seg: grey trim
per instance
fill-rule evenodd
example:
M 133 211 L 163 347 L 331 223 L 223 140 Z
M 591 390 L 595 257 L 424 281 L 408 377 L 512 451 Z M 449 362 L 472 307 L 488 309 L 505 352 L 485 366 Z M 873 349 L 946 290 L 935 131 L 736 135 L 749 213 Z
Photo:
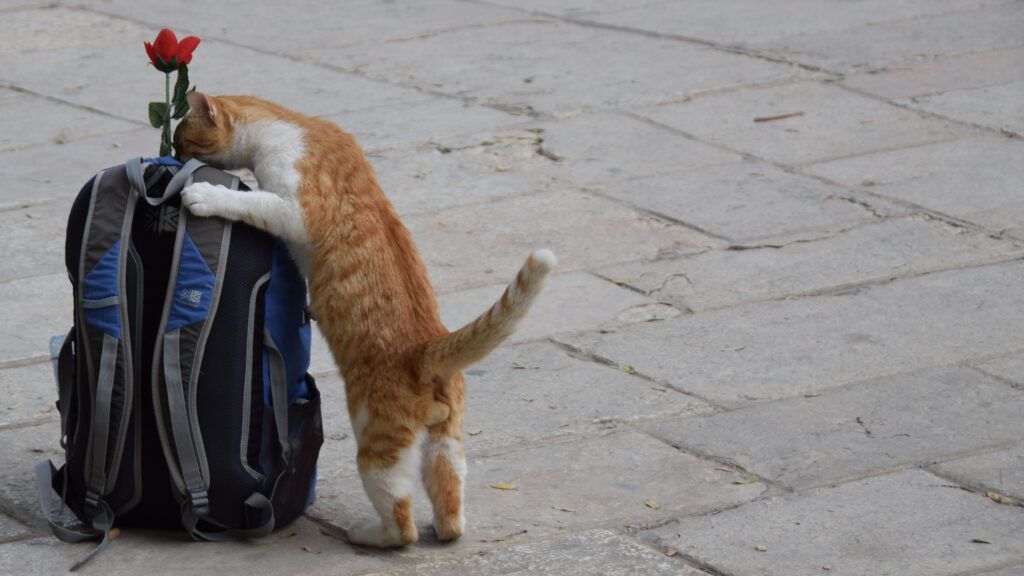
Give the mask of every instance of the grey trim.
M 125 162 L 125 168 L 127 177 L 131 186 L 143 196 L 145 196 L 147 191 L 147 184 L 144 179 L 143 159 L 140 157 L 134 157 Z
M 195 436 L 197 456 L 203 477 L 209 482 L 210 476 L 208 460 L 206 455 L 198 420 L 197 397 L 198 381 L 206 344 L 210 332 L 215 318 L 222 291 L 226 263 L 232 231 L 232 222 L 222 220 L 221 242 L 217 265 L 214 290 L 212 295 L 210 309 L 201 329 L 196 345 L 189 380 L 190 419 Z M 192 184 L 193 176 L 189 175 L 185 185 Z
M 180 358 L 180 343 L 181 331 L 178 329 L 164 335 L 163 348 L 163 365 L 166 383 L 168 406 L 175 447 L 183 478 L 189 494 L 193 494 L 207 490 L 207 484 L 202 476 L 193 437 L 198 435 L 198 430 L 191 429 L 182 380 Z
M 183 189 L 187 180 L 191 177 L 192 173 L 206 165 L 197 159 L 191 159 L 177 172 L 165 188 L 163 195 L 159 198 L 152 198 L 147 195 L 145 196 L 146 202 L 153 206 L 158 206 L 164 203 L 168 199 L 172 197 Z
M 175 271 L 179 269 L 181 251 L 187 220 L 187 211 L 180 211 L 179 216 L 179 222 L 172 254 L 171 270 L 165 295 L 165 302 L 158 327 L 153 357 L 151 382 L 152 388 L 152 398 L 159 437 L 172 479 L 179 492 L 185 494 L 186 486 L 177 466 L 176 456 L 167 431 L 162 406 L 162 398 L 164 394 L 160 386 L 163 369 L 161 358 L 163 350 L 163 339 L 173 300 L 174 290 L 177 278 Z
M 92 417 L 91 437 L 92 457 L 89 463 L 88 491 L 97 497 L 105 495 L 107 486 L 106 462 L 107 448 L 110 423 L 111 398 L 116 372 L 119 343 L 118 339 L 108 334 L 104 333 L 94 408 Z
M 115 295 L 110 297 L 96 300 L 92 300 L 83 298 L 81 300 L 81 304 L 84 309 L 91 309 L 102 308 L 112 306 L 119 304 L 119 296 Z
M 132 408 L 134 413 L 134 479 L 135 493 L 131 499 L 123 505 L 119 513 L 129 510 L 135 507 L 142 498 L 142 460 L 141 456 L 142 436 L 142 393 L 134 394 L 135 398 Z M 142 357 L 142 336 L 144 271 L 141 259 L 129 237 L 128 250 L 128 255 L 135 262 L 136 274 L 136 299 L 135 320 L 133 333 L 136 337 L 134 346 L 132 350 L 133 360 Z M 133 363 L 135 368 L 133 372 L 133 390 L 143 382 L 142 375 L 142 363 Z
M 252 395 L 252 375 L 256 305 L 259 292 L 262 286 L 269 282 L 272 272 L 268 272 L 258 279 L 250 296 L 249 312 L 246 336 L 246 361 L 245 384 L 243 395 L 242 429 L 240 449 L 241 466 L 255 479 L 263 481 L 264 476 L 250 467 L 247 458 L 249 435 Z M 260 386 L 262 391 L 262 382 Z
M 271 392 L 275 425 L 279 442 L 281 446 L 282 455 L 286 463 L 290 465 L 290 446 L 288 440 L 288 390 L 286 372 L 282 355 L 273 340 L 269 332 L 265 328 L 264 333 L 264 346 L 270 350 L 268 355 L 270 372 Z
M 100 171 L 94 178 L 85 224 L 83 229 L 83 233 L 79 263 L 78 280 L 75 284 L 78 301 L 76 323 L 78 333 L 83 336 L 79 339 L 82 346 L 81 352 L 84 356 L 86 366 L 85 383 L 81 382 L 89 392 L 89 402 L 90 407 L 95 401 L 93 374 L 95 373 L 95 367 L 88 336 L 86 330 L 81 283 L 85 277 L 85 267 L 88 244 L 99 188 L 105 171 Z M 92 453 L 92 442 L 88 440 L 86 448 L 85 461 L 89 463 Z M 79 418 L 77 422 L 81 423 L 83 419 Z

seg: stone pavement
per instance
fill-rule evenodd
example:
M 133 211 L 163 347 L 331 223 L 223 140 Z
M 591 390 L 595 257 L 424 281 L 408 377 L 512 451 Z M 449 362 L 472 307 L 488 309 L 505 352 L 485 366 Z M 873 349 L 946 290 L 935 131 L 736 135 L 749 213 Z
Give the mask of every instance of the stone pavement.
M 1024 575 L 1024 118 L 1024 2 L 1013 0 L 507 0 L 209 2 L 1 0 L 0 8 L 0 284 L 0 574 L 57 574 L 88 548 L 56 542 L 39 519 L 30 468 L 41 457 L 60 458 L 47 338 L 70 325 L 71 298 L 62 260 L 65 216 L 78 187 L 99 168 L 156 152 L 159 135 L 145 123 L 146 102 L 162 98 L 160 77 L 148 68 L 142 45 L 164 26 L 203 37 L 190 76 L 204 92 L 256 94 L 336 121 L 359 138 L 421 249 L 450 327 L 465 322 L 490 304 L 530 250 L 547 245 L 562 265 L 515 340 L 468 372 L 468 534 L 446 547 L 434 541 L 422 493 L 416 513 L 424 541 L 403 551 L 375 552 L 348 545 L 344 528 L 371 513 L 357 476 L 342 387 L 321 345 L 313 362 L 325 397 L 326 443 L 321 457 L 319 499 L 303 520 L 259 542 L 196 545 L 178 535 L 127 531 L 84 574 L 476 574 L 780 576 L 817 575 Z

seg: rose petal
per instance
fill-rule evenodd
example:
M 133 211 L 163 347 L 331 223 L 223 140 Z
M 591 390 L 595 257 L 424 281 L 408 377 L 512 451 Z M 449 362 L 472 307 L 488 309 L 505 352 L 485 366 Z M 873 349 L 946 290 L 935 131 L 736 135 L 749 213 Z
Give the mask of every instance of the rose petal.
M 195 36 L 188 36 L 180 41 L 178 44 L 178 49 L 177 54 L 179 62 L 187 64 L 191 62 L 193 52 L 199 44 L 201 40 Z
M 154 43 L 154 47 L 156 52 L 165 62 L 169 62 L 177 56 L 178 42 L 174 33 L 169 29 L 164 28 L 158 35 Z

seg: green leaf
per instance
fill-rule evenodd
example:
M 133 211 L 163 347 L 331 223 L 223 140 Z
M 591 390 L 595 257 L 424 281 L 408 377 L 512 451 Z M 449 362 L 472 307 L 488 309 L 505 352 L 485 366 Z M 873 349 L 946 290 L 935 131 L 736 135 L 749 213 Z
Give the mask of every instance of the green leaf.
M 171 145 L 167 141 L 162 141 L 160 148 L 160 156 L 167 156 L 171 155 L 172 149 Z
M 149 121 L 154 128 L 162 128 L 165 122 L 169 119 L 168 114 L 167 104 L 163 102 L 150 102 L 148 110 L 149 114 Z
M 181 103 L 186 102 L 186 94 L 188 90 L 189 82 L 188 69 L 187 65 L 183 63 L 178 68 L 178 72 L 173 94 L 173 98 L 172 101 L 175 109 L 179 108 Z
M 178 120 L 182 119 L 187 113 L 189 109 L 189 105 L 187 101 L 183 100 L 182 102 L 175 104 L 174 108 L 173 119 Z

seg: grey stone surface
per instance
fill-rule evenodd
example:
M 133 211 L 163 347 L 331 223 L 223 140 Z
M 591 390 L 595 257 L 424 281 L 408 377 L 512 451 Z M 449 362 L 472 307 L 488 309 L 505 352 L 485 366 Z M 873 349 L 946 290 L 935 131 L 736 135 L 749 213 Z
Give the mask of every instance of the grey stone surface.
M 666 174 L 611 184 L 600 189 L 601 193 L 716 235 L 744 243 L 820 236 L 841 231 L 854 225 L 875 221 L 877 217 L 861 206 L 843 199 L 850 196 L 845 189 L 784 171 L 772 165 L 760 162 L 741 162 Z
M 786 0 L 771 2 L 744 0 L 723 3 L 712 0 L 697 0 L 681 7 L 670 2 L 652 2 L 644 5 L 592 15 L 583 13 L 582 19 L 666 34 L 671 34 L 734 45 L 757 46 L 773 40 L 819 33 L 823 34 L 836 33 L 861 26 L 910 19 L 933 14 L 956 13 L 979 6 L 1003 3 L 999 1 L 915 0 L 894 2 L 883 0 L 873 0 L 850 3 L 824 0 Z
M 628 116 L 607 113 L 584 115 L 562 122 L 543 124 L 544 148 L 562 159 L 556 173 L 580 185 L 591 185 L 624 180 L 641 176 L 704 166 L 729 163 L 739 160 L 739 155 L 700 143 Z
M 26 207 L 0 211 L 0 242 L 5 248 L 5 257 L 0 260 L 0 282 L 49 274 L 57 274 L 65 271 L 64 256 L 67 217 L 73 200 L 73 195 L 51 201 L 31 204 Z M 85 184 L 88 176 L 84 175 L 80 186 Z M 69 189 L 70 194 L 78 192 Z
M 1024 19 L 1024 7 L 1014 1 L 972 10 L 970 5 L 963 6 L 966 10 L 931 16 L 901 20 L 845 29 L 792 36 L 758 45 L 758 48 L 772 54 L 835 71 L 843 72 L 876 69 L 910 61 L 1011 47 L 1021 46 L 1019 31 Z
M 1024 394 L 966 368 L 932 369 L 890 376 L 827 391 L 811 397 L 799 397 L 704 417 L 656 422 L 645 427 L 657 436 L 704 453 L 726 455 L 747 470 L 790 487 L 801 488 L 833 484 L 868 474 L 950 457 L 1012 442 L 1024 437 Z M 1024 474 L 1024 463 L 1017 464 Z
M 901 574 L 907 576 L 951 576 L 1001 567 L 1022 557 L 1024 542 L 1017 536 L 1024 527 L 1024 517 L 1017 508 L 996 504 L 983 496 L 948 487 L 946 481 L 921 471 L 909 471 L 840 486 L 755 502 L 714 515 L 690 518 L 651 532 L 649 536 L 663 546 L 672 546 L 727 573 L 772 576 Z M 992 544 L 971 543 L 971 539 L 982 539 Z M 756 551 L 756 544 L 764 544 L 766 551 Z
M 657 440 L 629 430 L 568 441 L 545 441 L 534 446 L 489 456 L 469 455 L 466 485 L 466 518 L 470 535 L 451 547 L 448 553 L 473 552 L 495 538 L 514 543 L 524 529 L 531 538 L 569 530 L 665 520 L 681 513 L 704 511 L 753 499 L 767 489 L 762 483 L 733 483 L 744 479 L 744 475 L 677 451 Z M 357 477 L 321 480 L 318 499 L 308 514 L 342 528 L 374 514 Z M 414 499 L 414 511 L 422 537 L 426 538 L 431 516 L 426 498 L 419 489 Z M 497 490 L 489 486 L 500 483 L 516 485 L 516 490 Z M 428 548 L 409 551 L 416 555 L 431 554 Z
M 973 363 L 975 367 L 986 373 L 1013 383 L 1024 389 L 1024 353 L 1016 353 L 996 358 L 988 359 Z
M 559 333 L 611 328 L 619 324 L 663 319 L 679 315 L 680 311 L 661 305 L 649 298 L 586 273 L 572 273 L 550 277 L 545 288 L 516 332 L 510 338 L 511 342 L 540 338 Z M 490 308 L 502 295 L 508 284 L 502 284 L 447 294 L 439 298 L 443 322 L 452 330 L 462 327 Z
M 971 485 L 985 488 L 1024 502 L 1024 446 L 1018 446 L 1007 450 L 992 452 L 959 460 L 945 462 L 935 466 L 936 470 L 944 474 L 961 480 Z
M 58 412 L 55 407 L 57 391 L 52 365 L 48 360 L 34 364 L 0 369 L 0 428 L 18 424 L 58 418 Z
M 42 144 L 63 144 L 97 135 L 131 131 L 139 128 L 139 124 L 108 117 L 72 106 L 59 105 L 34 95 L 20 93 L 5 89 L 0 89 L 0 125 L 4 125 L 4 130 L 0 137 L 0 150 L 4 151 Z
M 999 130 L 1005 130 L 1020 135 L 1024 134 L 1024 80 L 1019 80 L 1005 84 L 972 89 L 958 90 L 935 95 L 912 98 L 909 103 L 912 107 L 955 119 L 980 125 Z
M 1015 64 L 1024 58 L 1024 48 L 1017 47 L 983 52 L 973 52 L 944 58 L 914 61 L 881 69 L 847 76 L 842 83 L 853 88 L 891 99 L 907 98 L 1003 84 L 1024 79 L 1024 70 Z
M 906 217 L 860 226 L 833 236 L 810 242 L 796 242 L 739 251 L 710 251 L 671 260 L 617 265 L 599 270 L 598 274 L 620 284 L 628 285 L 659 301 L 695 311 L 716 309 L 754 301 L 783 298 L 838 289 L 853 284 L 888 281 L 895 278 L 1021 255 L 1024 246 L 1021 242 L 997 240 L 937 221 L 919 217 Z
M 13 10 L 5 14 L 0 23 L 0 56 L 23 55 L 35 52 L 48 52 L 64 49 L 72 49 L 80 52 L 118 39 L 137 31 L 138 27 L 131 23 L 81 11 L 59 8 L 51 6 L 35 10 Z M 30 3 L 21 3 L 26 7 Z
M 0 543 L 2 543 L 28 535 L 31 533 L 28 528 L 15 520 L 5 515 L 0 514 Z
M 4 174 L 4 185 L 0 192 L 0 209 L 7 209 L 64 197 L 73 197 L 89 179 L 102 169 L 123 163 L 131 157 L 157 154 L 159 146 L 159 131 L 149 128 L 118 134 L 104 135 L 60 145 L 56 144 L 22 149 L 0 154 L 0 174 Z
M 343 48 L 326 47 L 309 51 L 313 59 L 373 77 L 453 94 L 464 95 L 526 111 L 533 109 L 566 115 L 584 109 L 660 102 L 682 97 L 691 92 L 784 79 L 798 75 L 798 69 L 786 65 L 746 58 L 694 45 L 551 21 L 535 19 L 459 29 L 398 42 Z M 672 62 L 666 71 L 658 62 Z M 628 70 L 628 80 L 624 79 L 622 70 Z M 444 52 L 445 59 L 433 57 Z
M 108 574 L 114 576 L 143 574 L 214 574 L 245 576 L 253 574 L 290 574 L 298 570 L 305 574 L 325 576 L 340 574 L 362 574 L 386 570 L 403 564 L 392 555 L 355 548 L 346 543 L 322 533 L 316 524 L 306 519 L 300 519 L 278 532 L 256 541 L 207 543 L 193 541 L 182 532 L 157 532 L 124 528 L 120 537 L 81 569 L 85 573 Z M 68 544 L 49 536 L 0 546 L 0 574 L 62 574 L 93 547 L 94 543 Z
M 495 109 L 468 105 L 457 100 L 437 97 L 385 106 L 368 108 L 326 116 L 330 120 L 355 136 L 362 147 L 371 149 L 410 143 L 422 142 L 464 134 L 471 134 L 495 128 L 521 123 L 523 119 Z M 416 119 L 412 123 L 410 117 Z
M 431 247 L 423 253 L 435 290 L 441 292 L 495 284 L 495 277 L 511 279 L 531 252 L 542 247 L 551 248 L 559 259 L 559 271 L 571 271 L 598 265 L 651 257 L 663 251 L 683 253 L 698 251 L 715 242 L 696 232 L 637 212 L 622 205 L 591 194 L 564 191 L 548 194 L 523 195 L 486 204 L 448 209 L 432 214 L 421 214 L 404 219 L 418 246 Z
M 10 281 L 0 284 L 0 308 L 6 311 L 3 324 L 0 328 L 0 363 L 31 358 L 49 358 L 49 340 L 52 335 L 66 334 L 72 324 L 73 306 L 70 282 L 65 273 Z
M 821 84 L 794 83 L 786 85 L 700 97 L 689 102 L 642 109 L 643 115 L 691 134 L 703 140 L 713 142 L 775 162 L 786 164 L 801 164 L 860 154 L 880 149 L 908 146 L 951 139 L 969 134 L 971 130 L 939 120 L 921 117 L 916 113 L 852 93 L 836 86 Z M 763 118 L 798 113 L 802 115 L 772 121 L 754 122 L 755 118 Z
M 1010 566 L 1008 566 L 994 570 L 977 573 L 977 576 L 1020 576 L 1024 571 L 1024 564 L 1013 561 Z
M 39 502 L 35 486 L 34 465 L 45 459 L 49 459 L 59 467 L 64 461 L 64 454 L 59 445 L 60 433 L 59 420 L 54 419 L 41 424 L 0 431 L 0 460 L 6 464 L 0 471 L 0 500 L 6 512 L 14 515 L 15 519 L 31 527 L 34 532 L 39 533 L 50 530 L 41 515 Z M 5 553 L 0 546 L 0 558 Z
M 868 155 L 809 167 L 808 171 L 850 186 L 862 186 L 874 193 L 910 202 L 999 231 L 1017 234 L 1024 232 L 1024 205 L 1021 201 L 1020 183 L 1024 175 L 1024 169 L 1018 161 L 1024 148 L 1024 143 L 1017 140 L 991 136 Z
M 640 574 L 647 576 L 698 576 L 706 573 L 689 566 L 677 558 L 671 558 L 650 548 L 607 530 L 592 530 L 533 544 L 525 544 L 460 561 L 425 564 L 390 573 L 386 576 L 419 576 L 459 574 L 499 574 L 509 576 L 541 575 L 576 576 L 600 574 L 604 576 L 629 576 Z
M 817 392 L 851 382 L 936 365 L 944 365 L 982 355 L 1019 349 L 1017 311 L 1023 302 L 1019 282 L 1024 265 L 1013 263 L 939 273 L 837 295 L 773 302 L 675 318 L 658 323 L 624 327 L 611 334 L 586 334 L 556 338 L 583 350 L 635 368 L 641 373 L 673 384 L 679 389 L 728 403 L 758 401 Z

